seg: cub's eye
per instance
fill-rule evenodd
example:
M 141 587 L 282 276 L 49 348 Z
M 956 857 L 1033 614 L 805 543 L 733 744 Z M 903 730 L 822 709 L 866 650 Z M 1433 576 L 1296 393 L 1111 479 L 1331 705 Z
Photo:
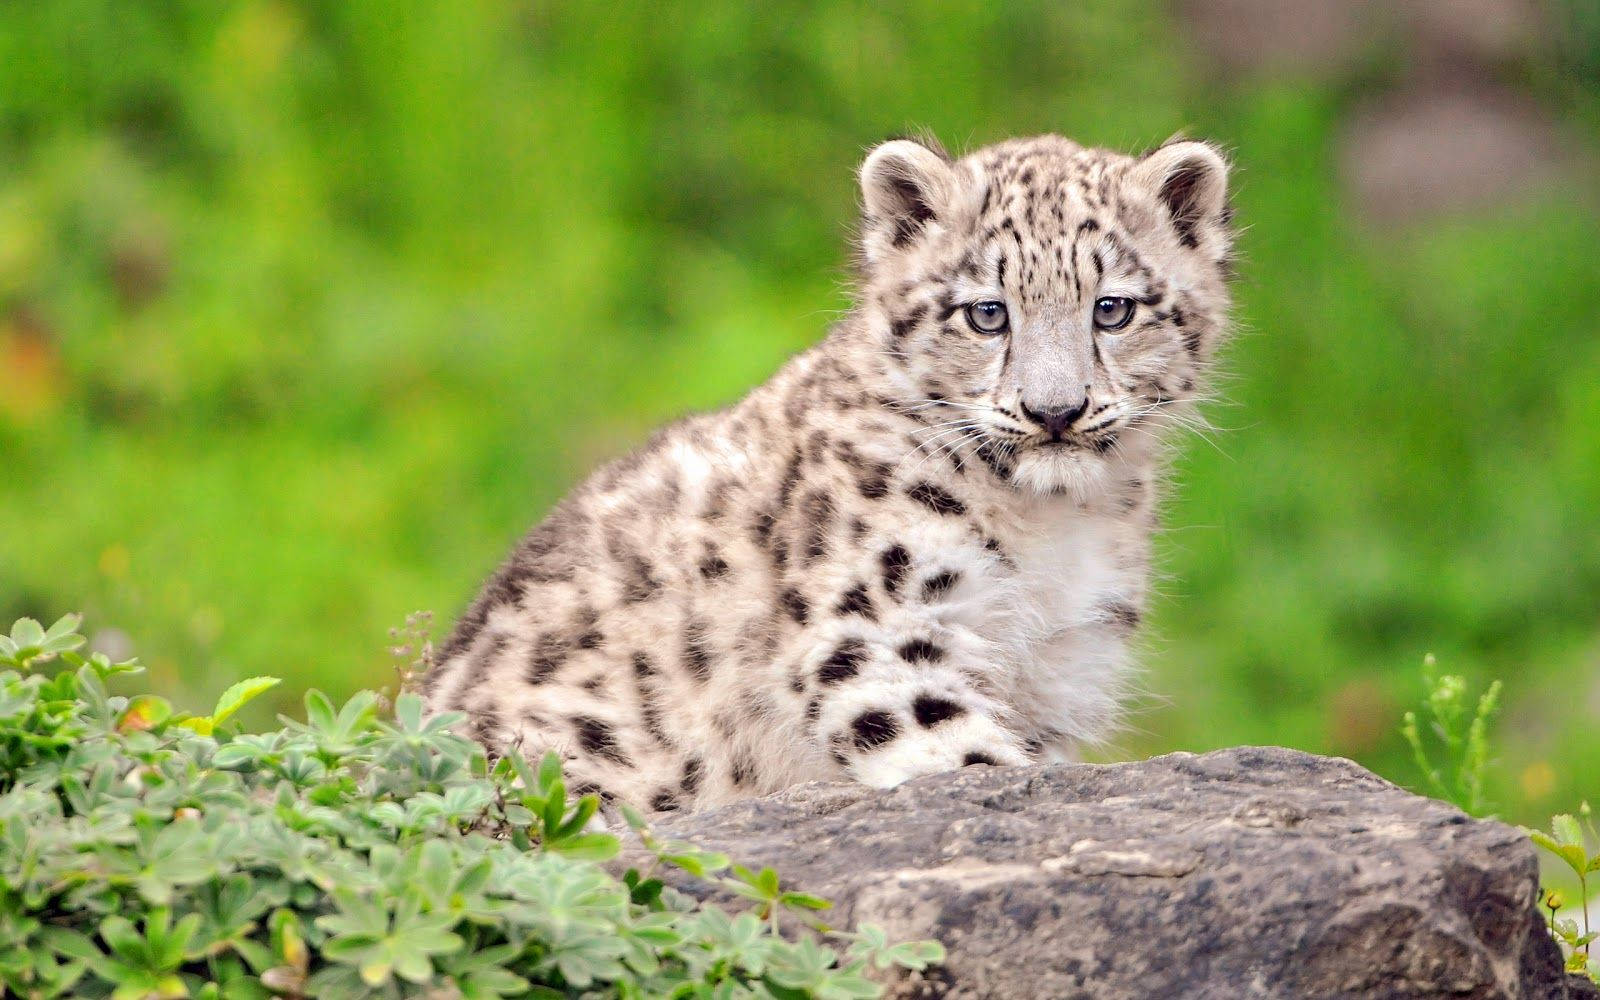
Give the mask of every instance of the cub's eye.
M 1125 297 L 1114 296 L 1097 298 L 1093 308 L 1093 322 L 1096 327 L 1103 330 L 1117 330 L 1126 326 L 1132 319 L 1135 309 L 1135 305 L 1132 299 Z
M 1004 303 L 994 300 L 985 300 L 967 306 L 966 311 L 967 320 L 973 329 L 981 333 L 994 335 L 1005 332 L 1008 326 L 1008 313 Z

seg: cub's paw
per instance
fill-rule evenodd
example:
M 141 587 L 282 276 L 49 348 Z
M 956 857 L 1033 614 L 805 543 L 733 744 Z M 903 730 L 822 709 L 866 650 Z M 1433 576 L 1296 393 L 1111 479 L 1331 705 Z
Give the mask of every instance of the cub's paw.
M 903 708 L 868 708 L 856 714 L 831 738 L 831 750 L 850 778 L 873 787 L 890 788 L 914 777 L 953 770 L 973 764 L 1024 765 L 1031 761 L 1017 737 L 986 715 L 967 709 L 950 699 L 925 694 Z

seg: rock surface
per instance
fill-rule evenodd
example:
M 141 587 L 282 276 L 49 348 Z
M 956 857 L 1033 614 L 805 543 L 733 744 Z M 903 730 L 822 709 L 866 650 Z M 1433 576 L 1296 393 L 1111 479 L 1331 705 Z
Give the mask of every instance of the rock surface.
M 815 784 L 693 815 L 659 817 L 655 829 L 754 864 L 774 864 L 790 886 L 833 898 L 832 923 L 877 922 L 899 938 L 936 937 L 950 950 L 945 966 L 895 982 L 890 996 L 982 998 L 1323 997 L 1598 998 L 1600 991 L 1562 973 L 1559 952 L 1540 923 L 1535 849 L 1517 830 L 1499 823 L 1473 820 L 1446 804 L 1412 795 L 1350 762 L 1277 748 L 1239 748 L 1198 755 L 1180 753 L 1132 764 L 963 769 L 882 792 L 846 784 Z

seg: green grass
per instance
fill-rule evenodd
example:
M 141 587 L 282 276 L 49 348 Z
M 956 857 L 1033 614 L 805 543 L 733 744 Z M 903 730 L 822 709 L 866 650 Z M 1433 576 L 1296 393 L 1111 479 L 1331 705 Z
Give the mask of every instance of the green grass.
M 1130 753 L 1264 741 L 1350 755 L 1401 781 L 1415 777 L 1395 728 L 1428 650 L 1452 673 L 1505 679 L 1504 759 L 1489 797 L 1521 819 L 1569 806 L 1600 772 L 1596 609 L 1600 604 L 1600 278 L 1592 267 L 1600 220 L 1583 191 L 1533 191 L 1512 206 L 1395 233 L 1356 220 L 1336 177 L 1337 135 L 1371 80 L 1218 84 L 1182 60 L 1189 47 L 1163 13 L 1126 0 L 1074 12 L 1059 4 L 859 5 L 707 12 L 685 3 L 609 14 L 592 5 L 315 3 L 129 4 L 66 1 L 0 7 L 0 621 L 82 610 L 129 633 L 159 688 L 198 702 L 252 673 L 285 676 L 274 709 L 314 683 L 342 696 L 382 676 L 384 630 L 420 606 L 453 616 L 515 537 L 586 471 L 675 414 L 732 400 L 823 331 L 844 297 L 854 166 L 867 144 L 924 125 L 956 147 L 1043 129 L 1132 150 L 1186 128 L 1232 149 L 1242 237 L 1241 322 L 1214 445 L 1190 444 L 1171 505 L 1149 688 L 1159 695 L 1120 749 Z M 1573 140 L 1593 152 L 1594 103 L 1565 101 Z

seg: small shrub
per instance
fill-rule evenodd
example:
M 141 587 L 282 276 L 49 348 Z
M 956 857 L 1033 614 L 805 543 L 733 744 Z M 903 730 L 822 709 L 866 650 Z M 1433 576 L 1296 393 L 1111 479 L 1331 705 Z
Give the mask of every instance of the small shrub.
M 1491 759 L 1489 727 L 1499 708 L 1501 681 L 1493 681 L 1474 702 L 1463 677 L 1439 674 L 1433 655 L 1424 658 L 1423 676 L 1426 692 L 1421 712 L 1428 716 L 1432 741 L 1425 741 L 1416 711 L 1407 711 L 1400 728 L 1429 789 L 1468 813 L 1484 816 L 1483 780 Z M 1562 860 L 1577 875 L 1582 923 L 1558 915 L 1567 903 L 1564 891 L 1546 886 L 1543 895 L 1550 931 L 1566 951 L 1568 971 L 1587 975 L 1600 984 L 1600 960 L 1594 959 L 1592 946 L 1600 933 L 1590 930 L 1588 910 L 1590 876 L 1600 873 L 1600 853 L 1591 856 L 1586 849 L 1585 826 L 1590 839 L 1600 842 L 1587 801 L 1580 806 L 1581 821 L 1570 815 L 1557 815 L 1551 820 L 1551 833 L 1522 828 L 1535 844 Z M 1436 765 L 1428 748 L 1431 742 L 1442 763 Z
M 1600 873 L 1600 847 L 1593 855 L 1588 852 L 1586 837 L 1600 845 L 1600 831 L 1596 830 L 1588 802 L 1580 804 L 1579 818 L 1566 813 L 1552 817 L 1550 833 L 1524 828 L 1528 836 L 1539 846 L 1563 861 L 1576 876 L 1579 888 L 1577 901 L 1582 923 L 1559 915 L 1566 903 L 1565 894 L 1558 889 L 1545 889 L 1544 899 L 1552 934 L 1566 947 L 1568 971 L 1586 974 L 1600 985 L 1600 960 L 1595 957 L 1593 945 L 1600 932 L 1591 929 L 1589 914 L 1589 887 L 1591 878 Z
M 1435 658 L 1430 654 L 1424 658 L 1423 677 L 1427 692 L 1422 710 L 1429 720 L 1427 728 L 1433 739 L 1426 739 L 1417 712 L 1409 711 L 1404 714 L 1401 731 L 1431 793 L 1454 804 L 1471 815 L 1482 816 L 1487 809 L 1483 794 L 1484 777 L 1490 759 L 1488 728 L 1498 710 L 1502 683 L 1496 679 L 1473 703 L 1463 676 L 1438 674 Z M 1436 765 L 1433 758 L 1436 753 L 1441 759 Z
M 138 664 L 82 655 L 75 615 L 47 629 L 26 618 L 0 639 L 0 996 L 115 998 L 417 998 L 475 1000 L 505 997 L 857 998 L 881 993 L 864 975 L 870 967 L 922 967 L 943 957 L 934 942 L 892 945 L 876 927 L 841 934 L 808 917 L 827 901 L 782 889 L 772 869 L 753 872 L 689 845 L 659 842 L 637 814 L 628 814 L 656 861 L 728 886 L 753 902 L 749 912 L 730 913 L 675 892 L 649 871 L 617 878 L 599 864 L 619 850 L 618 837 L 592 829 L 597 798 L 568 799 L 557 759 L 549 755 L 536 767 L 514 754 L 491 762 L 478 745 L 451 732 L 455 717 L 424 718 L 419 696 L 401 692 L 387 712 L 376 694 L 364 691 L 339 707 L 315 690 L 305 697 L 306 718 L 265 733 L 235 732 L 233 713 L 275 681 L 259 677 L 232 687 L 208 716 L 182 715 L 157 696 L 112 696 L 107 682 L 139 671 Z M 782 913 L 793 913 L 816 929 L 788 941 L 777 934 Z M 67 667 L 51 675 L 38 669 L 55 660 Z

